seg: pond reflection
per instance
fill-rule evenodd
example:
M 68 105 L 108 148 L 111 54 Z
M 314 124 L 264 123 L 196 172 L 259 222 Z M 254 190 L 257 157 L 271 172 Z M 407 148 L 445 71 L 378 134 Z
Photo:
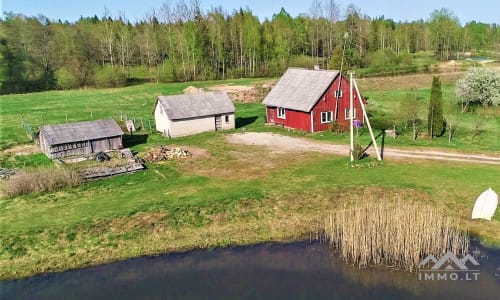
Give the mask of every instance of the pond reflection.
M 419 281 L 417 274 L 406 273 L 382 267 L 375 268 L 359 269 L 344 263 L 323 244 L 317 243 L 301 242 L 286 244 L 265 244 L 247 247 L 240 247 L 190 252 L 152 257 L 145 257 L 84 269 L 42 275 L 22 280 L 0 282 L 0 299 L 188 299 L 400 299 L 463 298 L 478 299 L 498 299 L 500 294 L 500 278 L 494 276 L 500 264 L 500 251 L 487 250 L 487 256 L 481 259 L 481 273 L 478 281 Z

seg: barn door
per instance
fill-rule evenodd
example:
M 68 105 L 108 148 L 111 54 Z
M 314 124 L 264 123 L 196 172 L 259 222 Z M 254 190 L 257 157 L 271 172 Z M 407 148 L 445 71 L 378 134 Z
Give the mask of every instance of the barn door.
M 221 115 L 217 115 L 216 117 L 215 115 L 215 130 L 218 131 L 222 130 L 222 119 Z

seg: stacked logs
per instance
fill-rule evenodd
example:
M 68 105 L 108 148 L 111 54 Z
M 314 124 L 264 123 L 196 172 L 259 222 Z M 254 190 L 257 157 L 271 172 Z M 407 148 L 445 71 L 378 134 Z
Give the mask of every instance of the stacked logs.
M 187 158 L 191 157 L 191 153 L 187 150 L 178 147 L 174 148 L 169 148 L 165 146 L 160 146 L 152 149 L 142 158 L 148 163 L 155 162 L 164 161 L 174 159 L 180 159 Z

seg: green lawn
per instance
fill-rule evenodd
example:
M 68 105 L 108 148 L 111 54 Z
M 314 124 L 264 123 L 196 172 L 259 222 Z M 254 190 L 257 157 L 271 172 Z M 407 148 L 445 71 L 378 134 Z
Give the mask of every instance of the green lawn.
M 265 110 L 260 103 L 237 103 L 237 129 L 227 132 L 209 133 L 169 140 L 154 133 L 148 133 L 147 143 L 133 145 L 132 149 L 142 154 L 154 145 L 165 144 L 181 145 L 207 152 L 187 160 L 148 165 L 148 169 L 143 172 L 83 184 L 75 188 L 0 200 L 0 278 L 25 276 L 46 271 L 63 270 L 143 255 L 188 249 L 303 238 L 315 230 L 318 221 L 328 210 L 359 201 L 417 201 L 440 207 L 459 220 L 461 225 L 490 244 L 500 244 L 500 213 L 496 214 L 492 222 L 469 220 L 474 198 L 489 186 L 500 192 L 498 166 L 419 161 L 374 163 L 373 159 L 351 166 L 347 158 L 315 153 L 276 154 L 260 147 L 232 145 L 225 142 L 224 135 L 245 130 L 278 132 L 289 135 L 342 143 L 347 142 L 347 135 L 339 136 L 331 133 L 311 134 L 292 132 L 264 125 Z M 89 120 L 91 111 L 94 118 L 113 117 L 120 119 L 121 112 L 137 117 L 150 118 L 155 95 L 178 93 L 188 86 L 207 87 L 221 82 L 148 84 L 116 89 L 77 91 L 59 91 L 22 95 L 0 96 L 1 136 L 0 147 L 5 149 L 28 142 L 28 137 L 20 126 L 21 115 L 35 127 L 43 123 L 64 122 L 67 114 L 70 121 Z M 446 138 L 430 141 L 420 139 L 415 142 L 404 136 L 395 140 L 387 139 L 385 143 L 406 146 L 439 146 L 477 151 L 498 151 L 498 118 L 484 120 L 484 132 L 469 141 L 467 131 L 456 137 L 456 144 L 448 145 Z M 371 114 L 392 114 L 391 109 L 407 91 L 403 89 L 387 92 L 368 91 Z M 51 165 L 50 161 L 40 154 L 17 155 L 3 151 L 0 157 L 1 167 L 17 168 Z M 223 83 L 248 84 L 261 82 L 265 79 L 244 79 Z M 368 134 L 362 130 L 359 141 L 367 144 Z M 449 95 L 452 89 L 445 87 L 445 95 Z M 492 141 L 493 145 L 482 145 L 483 141 Z M 422 90 L 423 99 L 430 91 Z

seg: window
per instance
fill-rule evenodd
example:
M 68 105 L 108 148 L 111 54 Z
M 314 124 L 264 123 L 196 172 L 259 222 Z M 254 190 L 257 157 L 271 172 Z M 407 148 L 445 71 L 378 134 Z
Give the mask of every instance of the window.
M 229 115 L 226 115 L 225 118 L 225 123 L 229 123 Z
M 285 108 L 278 108 L 278 118 L 285 119 L 286 117 L 286 115 Z
M 327 111 L 329 112 L 321 112 L 321 122 L 322 124 L 326 123 L 330 123 L 332 121 L 333 117 L 333 112 L 331 111 Z
M 342 90 L 335 90 L 335 94 L 334 92 L 335 98 L 342 98 L 343 94 L 342 95 Z
M 349 109 L 345 109 L 345 119 L 348 120 L 350 119 L 350 111 Z M 356 108 L 354 108 L 353 111 L 354 119 L 356 119 L 357 113 Z

